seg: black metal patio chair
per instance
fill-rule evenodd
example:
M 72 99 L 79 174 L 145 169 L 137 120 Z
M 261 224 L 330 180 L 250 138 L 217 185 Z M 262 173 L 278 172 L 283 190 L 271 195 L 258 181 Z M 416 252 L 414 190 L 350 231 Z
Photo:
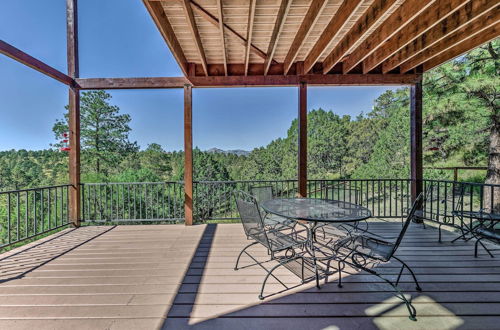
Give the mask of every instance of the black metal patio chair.
M 492 222 L 487 226 L 481 226 L 475 229 L 473 234 L 476 239 L 475 246 L 475 257 L 478 258 L 478 249 L 479 245 L 483 246 L 486 252 L 493 258 L 495 257 L 491 252 L 481 241 L 483 240 L 487 240 L 496 244 L 500 244 L 500 228 L 496 227 L 494 222 Z
M 463 235 L 463 219 L 458 216 L 459 222 L 458 224 L 455 220 L 457 217 L 457 211 L 463 208 L 464 190 L 462 186 L 441 186 L 438 184 L 432 184 L 432 183 L 425 188 L 424 197 L 421 208 L 416 210 L 415 217 L 421 220 L 424 227 L 426 222 L 432 222 L 436 224 L 438 228 L 438 242 L 442 244 L 442 227 L 444 226 L 460 230 Z
M 291 289 L 272 273 L 278 268 L 283 266 L 299 277 L 301 281 L 299 285 L 315 276 L 315 272 L 311 271 L 310 265 L 303 256 L 305 240 L 301 240 L 297 232 L 292 228 L 286 233 L 282 231 L 267 227 L 264 222 L 256 200 L 253 196 L 241 191 L 235 191 L 235 197 L 237 206 L 245 234 L 254 241 L 243 248 L 239 254 L 234 269 L 236 270 L 257 265 L 266 271 L 267 274 L 264 279 L 258 299 L 264 299 L 264 291 L 268 278 L 272 277 L 285 287 L 281 292 Z M 248 252 L 248 249 L 255 245 L 262 245 L 268 250 L 269 258 L 263 261 L 258 260 Z M 239 268 L 240 258 L 244 253 L 255 262 Z M 268 269 L 264 264 L 273 261 L 279 263 Z
M 281 217 L 268 213 L 261 208 L 260 207 L 260 203 L 264 201 L 269 200 L 274 198 L 273 190 L 272 186 L 254 186 L 250 188 L 250 192 L 257 202 L 262 217 L 265 225 L 271 228 L 278 229 L 278 230 L 289 229 L 294 226 L 295 226 L 296 222 L 292 220 Z
M 399 258 L 394 256 L 414 216 L 417 209 L 421 206 L 423 199 L 423 194 L 421 193 L 414 202 L 411 209 L 397 238 L 394 242 L 387 241 L 379 238 L 363 234 L 357 235 L 351 232 L 347 238 L 336 242 L 334 249 L 338 254 L 338 271 L 339 273 L 338 286 L 342 288 L 342 271 L 347 264 L 357 269 L 365 271 L 380 278 L 390 285 L 396 293 L 396 296 L 405 303 L 410 315 L 410 319 L 416 320 L 416 311 L 410 300 L 408 300 L 398 287 L 399 282 L 405 268 L 410 272 L 416 285 L 416 291 L 422 291 L 420 286 L 414 273 L 408 265 Z M 396 281 L 392 281 L 382 276 L 372 268 L 379 263 L 392 261 L 390 260 L 394 259 L 401 263 L 402 267 L 397 277 Z M 327 275 L 329 271 L 331 260 L 327 264 Z

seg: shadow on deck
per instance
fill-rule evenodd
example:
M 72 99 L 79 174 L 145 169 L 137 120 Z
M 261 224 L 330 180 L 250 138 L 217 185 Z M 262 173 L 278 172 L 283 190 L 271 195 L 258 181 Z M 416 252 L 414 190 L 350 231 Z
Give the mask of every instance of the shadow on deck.
M 424 291 L 417 293 L 409 275 L 403 276 L 401 287 L 412 296 L 417 312 L 418 322 L 408 320 L 406 307 L 393 297 L 389 287 L 374 276 L 353 272 L 345 277 L 345 286 L 339 289 L 335 283 L 328 283 L 318 290 L 311 283 L 260 302 L 257 297 L 264 274 L 258 267 L 233 271 L 234 260 L 246 241 L 240 224 L 187 226 L 179 225 L 160 225 L 96 227 L 69 229 L 0 256 L 0 328 L 33 329 L 152 329 L 156 328 L 181 329 L 327 329 L 377 328 L 398 329 L 404 328 L 431 329 L 498 329 L 500 322 L 500 254 L 498 247 L 492 250 L 496 257 L 492 259 L 482 251 L 479 258 L 473 257 L 473 244 L 464 242 L 448 243 L 456 235 L 445 231 L 442 244 L 437 243 L 437 230 L 423 227 L 413 223 L 397 254 L 411 265 L 416 273 Z M 400 223 L 379 221 L 371 224 L 370 229 L 384 236 L 394 237 L 400 229 Z M 397 276 L 398 267 L 389 263 L 379 266 L 380 271 L 388 276 Z M 284 268 L 278 273 L 283 281 L 293 284 L 299 280 Z M 255 253 L 265 259 L 266 251 L 262 248 L 255 248 Z M 280 288 L 276 282 L 266 287 L 271 292 Z

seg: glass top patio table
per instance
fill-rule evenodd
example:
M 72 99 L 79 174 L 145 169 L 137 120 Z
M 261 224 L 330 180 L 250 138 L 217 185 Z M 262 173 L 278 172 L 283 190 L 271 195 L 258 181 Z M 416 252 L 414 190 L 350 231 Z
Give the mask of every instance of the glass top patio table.
M 285 198 L 281 199 L 274 199 L 261 202 L 261 206 L 266 212 L 290 219 L 327 223 L 334 223 L 355 222 L 367 219 L 371 217 L 371 211 L 362 206 L 344 201 L 307 198 Z

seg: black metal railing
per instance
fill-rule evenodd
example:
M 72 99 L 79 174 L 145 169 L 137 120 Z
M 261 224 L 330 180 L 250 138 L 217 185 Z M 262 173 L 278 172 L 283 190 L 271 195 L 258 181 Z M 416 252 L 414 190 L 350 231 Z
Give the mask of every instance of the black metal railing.
M 411 203 L 410 190 L 410 179 L 374 179 L 372 180 L 308 180 L 308 197 L 342 200 L 362 205 L 370 209 L 374 217 L 390 218 L 402 216 Z M 197 221 L 212 220 L 230 220 L 239 218 L 232 193 L 236 190 L 250 192 L 250 188 L 254 186 L 272 186 L 275 197 L 297 197 L 298 189 L 297 180 L 248 180 L 246 181 L 200 181 L 194 182 L 194 216 Z
M 424 219 L 431 220 L 439 223 L 453 226 L 459 228 L 463 227 L 461 212 L 475 212 L 482 211 L 488 213 L 499 213 L 500 209 L 500 185 L 465 182 L 460 182 L 441 180 L 424 180 L 423 186 L 426 196 L 423 208 L 423 215 Z
M 69 225 L 69 216 L 68 197 L 70 185 L 59 185 L 46 187 L 0 192 L 0 249 L 47 233 L 65 226 Z
M 140 183 L 88 183 L 82 184 L 81 194 L 82 202 L 82 220 L 92 222 L 110 222 L 114 221 L 127 222 L 160 221 L 184 221 L 184 191 L 182 182 L 142 182 Z
M 240 181 L 197 181 L 193 182 L 193 206 L 194 210 L 193 215 L 195 220 L 199 221 L 212 220 L 229 220 L 240 219 L 236 208 L 236 203 L 234 199 L 234 191 L 239 190 L 249 192 L 252 187 L 257 186 L 271 186 L 276 197 L 293 197 L 297 195 L 298 187 L 296 180 L 244 180 Z
M 411 204 L 411 195 L 410 191 L 411 179 L 349 179 L 347 180 L 308 180 L 308 197 L 331 199 L 349 202 L 367 207 L 372 212 L 372 216 L 378 218 L 399 218 L 403 216 Z
M 131 223 L 184 221 L 184 182 L 142 182 L 140 183 L 86 183 L 81 185 L 81 206 L 82 222 L 126 222 Z M 68 201 L 69 185 L 0 192 L 0 248 L 22 241 L 67 225 L 69 221 Z M 308 180 L 308 197 L 340 200 L 362 205 L 371 210 L 373 217 L 384 218 L 399 218 L 404 216 L 411 204 L 411 196 L 410 191 L 411 179 L 355 179 L 339 180 Z M 423 187 L 426 195 L 422 218 L 441 223 L 450 224 L 458 228 L 462 227 L 461 219 L 456 215 L 456 210 L 473 211 L 481 210 L 499 212 L 500 204 L 500 185 L 434 180 L 423 180 Z M 210 220 L 239 220 L 233 193 L 237 190 L 249 192 L 253 186 L 271 186 L 276 197 L 295 197 L 298 193 L 298 185 L 296 180 L 247 180 L 243 181 L 194 181 L 193 186 L 193 209 L 194 219 L 199 222 Z

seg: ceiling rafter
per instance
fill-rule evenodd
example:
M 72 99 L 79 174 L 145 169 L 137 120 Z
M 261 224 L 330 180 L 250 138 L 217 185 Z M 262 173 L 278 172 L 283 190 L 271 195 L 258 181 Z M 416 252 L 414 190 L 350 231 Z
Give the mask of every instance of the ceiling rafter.
M 290 7 L 292 3 L 292 0 L 282 0 L 276 19 L 275 23 L 268 48 L 267 53 L 267 57 L 264 63 L 264 75 L 267 75 L 269 68 L 274 56 L 279 37 L 283 29 L 285 19 L 289 11 Z
M 449 49 L 445 52 L 431 59 L 423 64 L 423 70 L 427 71 L 448 61 L 474 49 L 498 37 L 500 33 L 500 27 L 498 23 L 492 27 L 480 33 L 473 38 L 469 38 L 456 45 Z
M 304 62 L 304 71 L 309 72 L 322 54 L 344 25 L 355 12 L 363 2 L 363 0 L 345 0 L 335 13 L 312 48 L 309 52 Z
M 227 56 L 225 39 L 224 32 L 225 28 L 224 27 L 224 20 L 223 7 L 222 0 L 217 0 L 217 6 L 219 17 L 219 25 L 218 23 L 219 29 L 219 33 L 221 41 L 222 49 L 223 60 L 224 70 L 224 75 L 228 76 L 227 60 Z
M 311 31 L 313 27 L 317 21 L 321 13 L 325 7 L 328 1 L 326 0 L 312 0 L 308 10 L 297 32 L 293 41 L 285 58 L 284 63 L 284 74 L 286 75 L 290 69 L 304 41 L 307 37 Z
M 206 57 L 201 39 L 192 8 L 189 0 L 183 0 L 183 7 L 184 11 L 188 24 L 190 30 L 193 38 L 203 67 L 206 75 L 208 75 L 208 70 Z
M 425 10 L 422 14 L 415 18 L 396 34 L 384 43 L 383 47 L 379 48 L 365 59 L 363 63 L 363 73 L 367 73 L 372 70 L 407 44 L 430 29 L 443 19 L 451 15 L 465 5 L 468 1 L 460 0 L 451 0 L 445 1 L 439 0 Z M 474 0 L 474 2 L 479 1 L 492 1 L 490 0 Z
M 192 0 L 188 0 L 190 3 L 193 10 L 194 11 L 213 25 L 219 29 L 219 19 L 213 15 L 208 11 L 196 2 Z M 235 38 L 239 43 L 246 47 L 247 43 L 247 39 L 241 35 L 227 24 L 223 23 L 225 31 Z M 255 45 L 250 44 L 251 50 L 253 53 L 262 58 L 265 59 L 267 58 L 267 54 Z M 180 3 L 186 0 L 171 0 L 171 2 L 175 2 Z M 149 0 L 152 1 L 161 1 L 159 0 Z
M 430 60 L 434 57 L 444 53 L 458 44 L 470 38 L 479 37 L 482 32 L 496 26 L 497 31 L 500 24 L 500 11 L 495 11 L 491 11 L 487 17 L 476 20 L 470 24 L 468 24 L 444 39 L 423 51 L 400 65 L 400 72 L 403 73 L 410 71 L 421 64 Z
M 166 15 L 161 2 L 152 2 L 147 0 L 143 0 L 143 2 L 168 46 L 171 52 L 175 58 L 185 76 L 188 74 L 188 67 L 187 60 L 170 23 Z
M 332 50 L 323 61 L 323 74 L 328 73 L 335 65 L 341 61 L 350 50 L 356 42 L 365 36 L 373 25 L 375 24 L 394 6 L 398 4 L 398 0 L 376 0 L 358 20 L 342 39 Z
M 476 0 L 468 3 L 440 22 L 401 49 L 382 63 L 382 72 L 386 73 L 397 67 L 403 62 L 411 58 L 420 52 L 428 48 L 472 21 L 478 19 L 482 19 L 482 16 L 492 10 L 498 12 L 499 7 L 498 2 L 487 0 Z
M 407 25 L 412 19 L 416 17 L 437 0 L 407 0 L 393 13 L 366 39 L 362 42 L 349 54 L 343 60 L 343 73 L 346 74 L 365 59 L 369 55 L 381 46 L 390 38 Z
M 254 20 L 255 16 L 256 4 L 256 0 L 250 0 L 249 9 L 247 28 L 247 34 L 246 38 L 247 42 L 245 49 L 244 70 L 244 75 L 246 76 L 248 72 L 248 67 L 250 55 L 250 48 L 252 39 Z

